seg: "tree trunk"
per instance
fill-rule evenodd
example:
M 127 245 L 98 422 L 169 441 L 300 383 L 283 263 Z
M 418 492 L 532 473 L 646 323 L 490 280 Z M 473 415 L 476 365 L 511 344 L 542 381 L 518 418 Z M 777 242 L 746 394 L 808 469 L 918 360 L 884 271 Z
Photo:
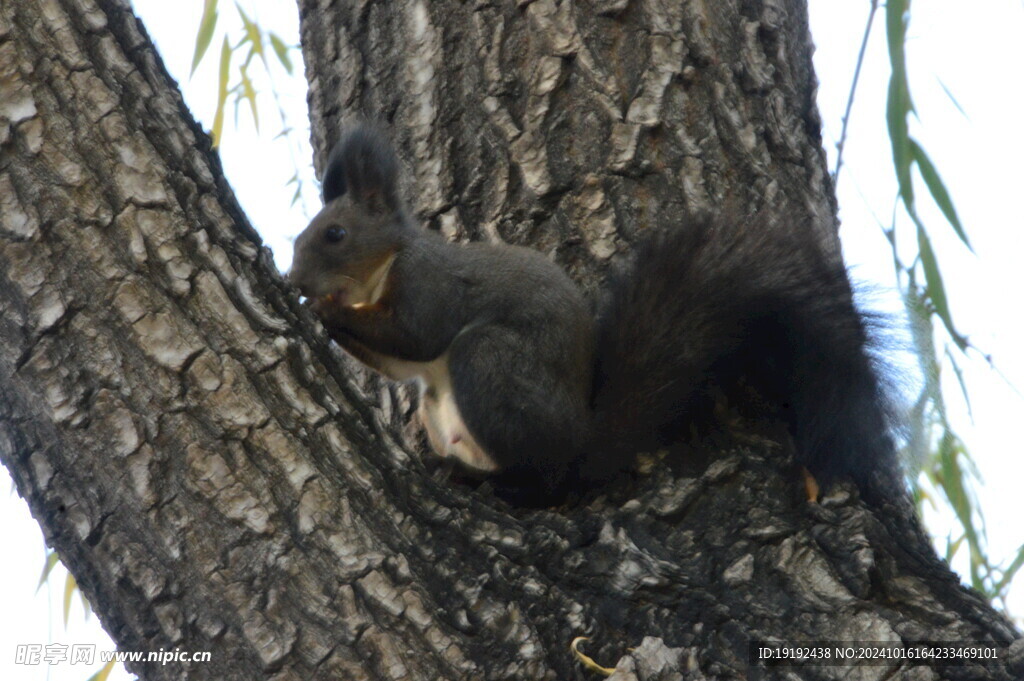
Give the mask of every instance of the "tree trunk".
M 568 650 L 574 636 L 591 636 L 588 654 L 610 666 L 621 658 L 617 679 L 851 678 L 848 667 L 766 668 L 748 665 L 748 643 L 756 639 L 857 641 L 936 640 L 998 642 L 1000 662 L 930 669 L 901 662 L 858 668 L 863 679 L 1016 679 L 1024 675 L 1024 647 L 1012 627 L 928 554 L 898 508 L 870 510 L 841 486 L 819 506 L 802 501 L 791 462 L 763 437 L 717 434 L 692 444 L 682 471 L 656 460 L 587 505 L 535 511 L 518 510 L 427 470 L 400 427 L 405 407 L 390 390 L 367 388 L 280 278 L 227 188 L 218 162 L 130 10 L 119 0 L 0 0 L 0 455 L 47 534 L 122 650 L 213 651 L 208 664 L 133 665 L 143 679 L 589 679 Z M 361 116 L 389 121 L 408 170 L 408 196 L 425 223 L 452 236 L 529 243 L 555 256 L 586 288 L 593 289 L 607 261 L 647 227 L 680 222 L 684 214 L 782 205 L 821 226 L 821 239 L 835 246 L 834 201 L 821 147 L 804 5 L 794 0 L 751 2 L 470 2 L 410 0 L 318 3 L 300 0 L 318 162 L 344 119 Z

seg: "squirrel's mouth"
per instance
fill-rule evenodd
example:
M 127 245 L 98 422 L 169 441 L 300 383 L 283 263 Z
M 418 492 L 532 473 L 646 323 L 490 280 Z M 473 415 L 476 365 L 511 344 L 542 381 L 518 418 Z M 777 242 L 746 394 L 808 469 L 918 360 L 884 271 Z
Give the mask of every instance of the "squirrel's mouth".
M 354 297 L 349 289 L 342 287 L 330 293 L 315 297 L 309 298 L 311 304 L 318 303 L 321 305 L 338 305 L 349 308 L 356 309 L 367 307 L 369 303 L 357 301 L 353 302 L 350 300 Z
M 307 296 L 307 300 L 309 304 L 329 305 L 344 301 L 345 297 L 345 293 L 343 289 L 339 289 L 335 291 L 317 296 Z
M 311 299 L 323 306 L 340 307 L 356 309 L 372 306 L 378 303 L 384 295 L 388 280 L 387 276 L 394 258 L 392 255 L 383 266 L 377 268 L 368 280 L 365 280 L 348 275 L 337 275 L 329 282 L 332 288 L 330 292 Z

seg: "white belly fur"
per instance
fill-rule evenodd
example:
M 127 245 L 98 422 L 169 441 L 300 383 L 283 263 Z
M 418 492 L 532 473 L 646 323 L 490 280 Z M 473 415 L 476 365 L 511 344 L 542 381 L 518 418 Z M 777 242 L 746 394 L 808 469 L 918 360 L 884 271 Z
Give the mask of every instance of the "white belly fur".
M 393 380 L 400 381 L 416 380 L 420 387 L 420 405 L 418 414 L 433 449 L 442 458 L 456 458 L 470 470 L 482 473 L 493 473 L 500 470 L 500 466 L 478 443 L 464 422 L 455 400 L 451 384 L 447 354 L 429 362 L 419 363 L 378 356 L 377 369 Z

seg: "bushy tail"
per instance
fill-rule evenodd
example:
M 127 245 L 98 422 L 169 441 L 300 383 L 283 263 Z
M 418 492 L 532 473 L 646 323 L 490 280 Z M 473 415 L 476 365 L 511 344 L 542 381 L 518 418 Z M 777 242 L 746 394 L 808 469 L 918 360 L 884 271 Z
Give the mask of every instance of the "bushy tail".
M 850 284 L 843 264 L 826 256 L 811 229 L 761 218 L 743 223 L 718 220 L 692 221 L 674 230 L 656 233 L 639 244 L 632 266 L 613 276 L 599 320 L 594 402 L 599 444 L 605 459 L 615 461 L 658 445 L 657 439 L 686 425 L 701 402 L 706 402 L 709 381 L 722 382 L 742 377 L 766 400 L 776 405 L 790 423 L 800 462 L 824 483 L 837 478 L 852 478 L 867 498 L 895 494 L 901 487 L 886 399 L 867 350 L 868 338 L 864 320 L 855 308 Z

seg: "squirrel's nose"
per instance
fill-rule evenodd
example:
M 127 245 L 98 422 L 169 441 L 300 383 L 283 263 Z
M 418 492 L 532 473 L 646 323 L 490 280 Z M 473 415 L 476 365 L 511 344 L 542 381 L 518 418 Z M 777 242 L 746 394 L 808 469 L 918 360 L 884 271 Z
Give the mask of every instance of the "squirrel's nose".
M 292 264 L 288 271 L 285 274 L 285 278 L 290 284 L 298 289 L 301 295 L 307 296 L 308 285 L 303 280 L 302 271 L 302 267 L 297 267 L 297 263 L 293 260 Z

